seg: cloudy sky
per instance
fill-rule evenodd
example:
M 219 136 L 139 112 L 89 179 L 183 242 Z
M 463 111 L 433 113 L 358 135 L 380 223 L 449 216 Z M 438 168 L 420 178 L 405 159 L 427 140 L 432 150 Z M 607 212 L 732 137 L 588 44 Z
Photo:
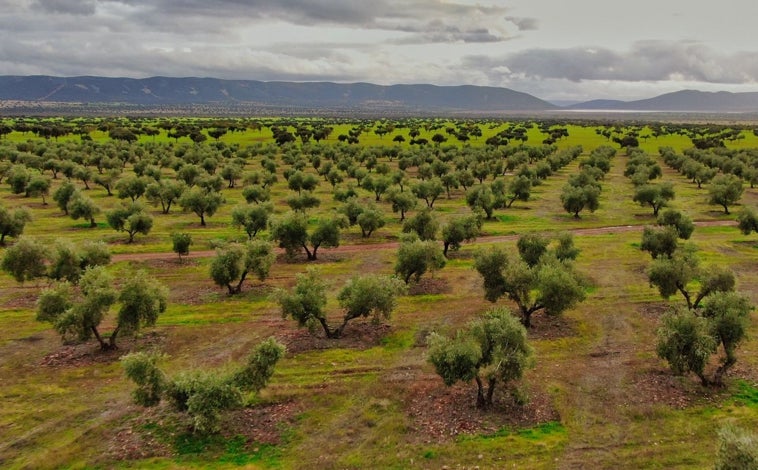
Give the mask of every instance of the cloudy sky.
M 691 1 L 685 0 L 379 0 L 0 0 L 0 75 L 48 74 L 65 76 L 90 75 L 135 77 L 162 76 L 197 76 L 238 79 L 396 83 L 470 84 L 508 87 L 550 100 L 579 100 L 599 98 L 638 99 L 681 89 L 758 91 L 758 3 L 754 0 Z

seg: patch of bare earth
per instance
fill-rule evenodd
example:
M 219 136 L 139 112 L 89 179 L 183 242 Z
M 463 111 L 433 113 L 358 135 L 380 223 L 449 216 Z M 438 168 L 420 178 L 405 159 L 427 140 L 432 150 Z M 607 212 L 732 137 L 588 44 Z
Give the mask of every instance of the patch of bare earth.
M 191 432 L 189 422 L 182 420 L 180 416 L 166 404 L 150 408 L 140 408 L 139 414 L 114 431 L 109 438 L 108 449 L 103 457 L 103 461 L 127 461 L 158 457 L 173 457 L 177 455 L 174 445 L 179 436 Z M 250 450 L 256 452 L 255 445 L 276 445 L 282 443 L 282 433 L 295 422 L 297 414 L 302 411 L 298 402 L 288 401 L 280 403 L 267 403 L 232 411 L 224 415 L 220 424 L 221 436 L 228 439 L 238 436 L 242 436 Z
M 12 289 L 8 293 L 8 297 L 0 304 L 3 308 L 14 309 L 34 309 L 36 306 L 36 302 L 41 289 L 36 287 L 26 287 L 25 286 Z
M 296 417 L 301 411 L 300 403 L 293 401 L 257 405 L 250 408 L 244 408 L 230 413 L 224 420 L 223 433 L 229 437 L 241 435 L 245 437 L 246 443 L 251 444 L 267 444 L 276 445 L 282 443 L 282 432 L 295 423 Z
M 199 260 L 185 257 L 180 260 L 178 257 L 168 257 L 164 258 L 159 258 L 139 260 L 145 267 L 156 269 L 174 269 L 200 265 Z
M 92 342 L 63 345 L 57 350 L 45 356 L 40 363 L 41 366 L 50 367 L 77 367 L 95 364 L 110 363 L 116 361 L 122 356 L 134 350 L 156 349 L 166 340 L 167 334 L 159 332 L 149 332 L 137 338 L 122 338 L 118 343 L 118 349 L 106 350 L 101 350 L 97 344 Z
M 578 321 L 567 317 L 564 315 L 538 315 L 531 318 L 531 326 L 528 330 L 528 337 L 532 340 L 550 340 L 575 336 L 577 332 Z
M 476 407 L 476 385 L 459 383 L 447 388 L 438 376 L 427 374 L 410 384 L 406 401 L 406 411 L 410 421 L 410 435 L 417 441 L 425 443 L 436 443 L 452 439 L 461 434 L 492 434 L 503 428 L 519 429 L 532 427 L 542 423 L 559 420 L 559 415 L 551 403 L 550 397 L 543 390 L 532 388 L 527 392 L 528 400 L 524 405 L 516 403 L 509 392 L 498 389 L 495 394 L 493 407 L 482 409 Z
M 196 284 L 176 284 L 171 286 L 169 293 L 169 302 L 172 303 L 187 305 L 200 305 L 208 302 L 209 298 L 216 296 L 221 292 L 225 292 L 218 288 L 210 286 L 200 286 Z
M 356 322 L 348 324 L 343 332 L 342 337 L 333 339 L 327 338 L 321 328 L 312 332 L 305 328 L 282 332 L 276 336 L 287 348 L 287 353 L 294 354 L 315 350 L 321 350 L 335 348 L 342 348 L 362 350 L 371 348 L 381 344 L 381 340 L 393 330 L 389 324 L 376 324 L 369 322 Z
M 416 282 L 411 284 L 408 291 L 409 295 L 433 295 L 451 293 L 451 287 L 447 279 L 441 278 L 423 278 Z
M 174 453 L 172 440 L 176 437 L 175 433 L 163 431 L 165 424 L 169 419 L 167 414 L 166 405 L 148 408 L 141 408 L 140 414 L 135 418 L 127 422 L 115 430 L 109 438 L 108 446 L 102 457 L 104 461 L 127 461 L 143 459 L 154 457 L 169 457 Z

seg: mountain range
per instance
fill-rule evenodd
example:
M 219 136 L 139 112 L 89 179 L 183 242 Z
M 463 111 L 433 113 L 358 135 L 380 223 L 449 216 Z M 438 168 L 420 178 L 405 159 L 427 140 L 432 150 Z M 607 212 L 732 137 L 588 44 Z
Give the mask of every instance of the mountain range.
M 506 88 L 475 86 L 439 86 L 422 84 L 385 86 L 366 83 L 345 84 L 326 82 L 266 82 L 251 80 L 226 80 L 211 78 L 185 78 L 155 77 L 140 79 L 85 76 L 76 77 L 29 76 L 0 76 L 0 101 L 34 103 L 71 103 L 86 104 L 99 103 L 148 107 L 211 105 L 219 108 L 244 105 L 250 107 L 289 109 L 346 111 L 359 109 L 363 111 L 419 113 L 465 112 L 494 114 L 511 112 L 602 111 L 737 113 L 758 113 L 758 92 L 751 93 L 707 92 L 685 90 L 638 101 L 596 100 L 561 107 L 528 94 Z

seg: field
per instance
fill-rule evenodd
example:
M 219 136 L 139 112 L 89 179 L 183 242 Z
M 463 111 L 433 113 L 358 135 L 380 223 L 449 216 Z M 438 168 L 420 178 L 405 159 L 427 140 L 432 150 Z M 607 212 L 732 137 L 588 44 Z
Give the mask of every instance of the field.
M 134 140 L 113 138 L 112 129 L 133 126 L 127 120 L 99 129 L 99 122 L 51 121 L 57 125 L 88 128 L 88 141 L 71 132 L 47 140 L 30 131 L 13 130 L 0 139 L 0 161 L 39 162 L 14 153 L 75 160 L 89 148 L 93 155 L 114 145 L 113 159 L 128 153 L 119 171 L 126 177 L 149 155 L 172 155 L 177 159 L 216 157 L 218 170 L 250 147 L 236 185 L 220 189 L 225 201 L 204 227 L 197 216 L 174 205 L 167 215 L 157 206 L 146 206 L 155 223 L 147 235 L 138 234 L 133 243 L 107 225 L 105 213 L 122 201 L 99 185 L 72 177 L 72 181 L 101 208 L 94 228 L 85 220 L 71 220 L 52 200 L 13 192 L 6 179 L 0 180 L 0 202 L 8 208 L 29 207 L 32 217 L 23 234 L 49 245 L 60 239 L 106 241 L 114 258 L 108 269 L 119 279 L 138 269 L 169 287 L 168 307 L 154 327 L 143 329 L 133 338 L 123 338 L 117 350 L 101 352 L 95 342 L 65 344 L 49 324 L 35 321 L 35 301 L 51 281 L 40 278 L 20 284 L 5 272 L 0 279 L 0 467 L 9 468 L 711 468 L 715 459 L 719 429 L 727 423 L 758 430 L 758 314 L 753 310 L 746 340 L 739 345 L 737 361 L 722 386 L 702 386 L 694 375 L 675 376 L 656 354 L 656 331 L 668 306 L 684 304 L 681 295 L 663 301 L 646 276 L 651 257 L 639 249 L 643 227 L 657 222 L 651 209 L 633 202 L 635 187 L 624 173 L 630 152 L 600 133 L 614 126 L 595 123 L 537 123 L 425 121 L 398 123 L 383 137 L 373 131 L 391 122 L 330 122 L 331 134 L 314 147 L 299 140 L 277 147 L 272 126 L 291 131 L 325 125 L 315 120 L 283 121 L 272 119 L 214 139 L 207 133 L 221 123 L 177 119 L 172 129 L 160 128 L 160 120 L 143 120 L 139 126 L 160 129 L 154 137 L 136 132 Z M 354 185 L 361 205 L 374 203 L 375 192 L 357 186 L 356 168 L 376 176 L 378 164 L 395 172 L 405 156 L 421 154 L 421 163 L 407 167 L 408 188 L 419 182 L 420 166 L 448 152 L 452 169 L 458 157 L 495 150 L 485 142 L 502 131 L 524 126 L 527 145 L 540 147 L 552 129 L 563 128 L 568 135 L 555 137 L 553 154 L 581 145 L 581 154 L 532 187 L 529 198 L 495 210 L 477 238 L 449 255 L 445 268 L 424 275 L 400 300 L 390 319 L 379 324 L 361 320 L 351 322 L 340 340 L 314 335 L 283 316 L 271 292 L 294 285 L 295 276 L 314 266 L 330 286 L 328 309 L 336 319 L 340 311 L 334 293 L 354 274 L 393 274 L 402 224 L 384 193 L 376 203 L 387 223 L 365 239 L 357 225 L 343 229 L 339 248 L 321 247 L 316 261 L 307 261 L 303 252 L 290 259 L 280 250 L 267 280 L 249 280 L 238 295 L 231 296 L 208 276 L 214 248 L 220 241 L 246 241 L 246 232 L 231 225 L 233 207 L 245 202 L 243 175 L 261 171 L 263 159 L 275 162 L 278 181 L 269 187 L 276 218 L 289 210 L 285 199 L 294 195 L 284 174 L 305 161 L 302 171 L 318 177 L 313 193 L 322 203 L 306 212 L 312 228 L 343 205 L 333 199 L 333 188 L 308 158 L 320 153 L 323 166 L 331 149 L 351 155 L 357 167 L 343 170 L 337 189 Z M 469 383 L 446 387 L 427 359 L 426 338 L 431 331 L 450 335 L 493 305 L 485 300 L 481 277 L 473 267 L 476 251 L 495 245 L 515 253 L 518 236 L 532 231 L 548 235 L 570 231 L 580 252 L 575 266 L 587 279 L 586 300 L 556 318 L 536 313 L 528 333 L 536 363 L 515 386 L 518 399 L 499 391 L 493 409 L 476 408 L 476 387 Z M 160 365 L 169 375 L 194 368 L 230 367 L 244 359 L 255 345 L 273 335 L 289 349 L 266 388 L 245 407 L 223 414 L 220 434 L 193 433 L 185 417 L 163 404 L 150 409 L 135 405 L 119 357 L 131 351 L 156 350 L 166 355 Z M 677 196 L 669 203 L 696 221 L 692 239 L 704 264 L 729 268 L 736 274 L 737 290 L 758 305 L 758 234 L 742 235 L 734 217 L 744 207 L 758 207 L 758 189 L 745 182 L 742 196 L 726 215 L 722 207 L 708 203 L 708 182 L 702 189 L 663 161 L 658 148 L 671 147 L 679 154 L 693 145 L 684 133 L 656 132 L 661 126 L 643 125 L 614 129 L 612 138 L 636 133 L 640 147 L 660 165 L 663 182 L 671 182 Z M 562 208 L 561 190 L 595 148 L 606 145 L 618 149 L 603 180 L 598 209 L 575 217 Z M 470 212 L 464 187 L 440 195 L 431 210 L 443 225 Z M 725 150 L 758 149 L 758 136 L 749 128 L 738 128 L 739 138 L 724 140 Z M 194 243 L 184 260 L 172 252 L 171 233 L 190 232 Z M 199 125 L 206 138 L 169 137 L 180 125 Z M 474 126 L 481 128 L 482 136 L 459 140 L 445 130 Z M 514 179 L 514 171 L 502 171 L 471 187 Z M 163 179 L 174 179 L 179 166 L 158 166 Z M 354 145 L 341 142 L 356 127 L 365 127 Z M 82 158 L 78 163 L 98 174 L 94 159 Z M 52 181 L 51 194 L 67 179 L 60 173 Z M 414 127 L 427 145 L 410 144 Z M 720 128 L 695 135 L 711 137 L 725 130 Z M 422 199 L 407 217 L 417 214 L 426 205 Z M 434 144 L 435 133 L 447 138 L 441 145 Z M 116 320 L 113 312 L 104 321 L 106 328 Z M 515 306 L 503 297 L 496 305 Z M 715 370 L 718 353 L 707 367 Z M 511 134 L 509 146 L 521 145 Z M 265 240 L 269 229 L 255 235 Z

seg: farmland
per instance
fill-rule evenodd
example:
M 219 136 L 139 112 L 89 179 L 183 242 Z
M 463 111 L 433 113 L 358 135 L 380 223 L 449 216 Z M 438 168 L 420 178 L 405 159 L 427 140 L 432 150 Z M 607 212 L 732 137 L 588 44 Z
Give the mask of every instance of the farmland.
M 50 119 L 0 120 L 0 203 L 10 211 L 26 206 L 31 217 L 20 236 L 8 235 L 0 256 L 26 238 L 49 248 L 61 241 L 104 241 L 113 258 L 107 268 L 120 287 L 136 271 L 167 286 L 167 306 L 153 325 L 119 339 L 119 348 L 101 351 L 95 341 L 64 341 L 49 323 L 35 321 L 38 297 L 54 281 L 42 275 L 18 283 L 8 272 L 0 273 L 0 436 L 0 463 L 7 468 L 236 468 L 585 468 L 709 468 L 715 460 L 718 430 L 729 423 L 746 429 L 758 429 L 758 313 L 750 311 L 746 338 L 737 348 L 737 361 L 720 385 L 703 386 L 694 374 L 675 375 L 656 352 L 657 331 L 670 306 L 687 306 L 679 292 L 664 301 L 648 276 L 652 256 L 640 249 L 643 228 L 658 223 L 652 208 L 634 201 L 639 185 L 671 183 L 675 196 L 666 203 L 694 221 L 693 243 L 701 264 L 733 270 L 737 291 L 758 305 L 758 233 L 741 234 L 735 218 L 743 209 L 758 207 L 758 137 L 753 127 L 727 125 L 416 119 L 389 120 L 267 119 Z M 477 408 L 474 381 L 446 386 L 428 359 L 427 337 L 433 332 L 449 337 L 491 308 L 475 265 L 481 252 L 495 246 L 513 255 L 520 236 L 535 232 L 549 238 L 570 232 L 579 254 L 571 265 L 581 276 L 584 299 L 559 315 L 534 314 L 528 333 L 534 360 L 521 379 L 497 390 L 492 407 Z M 442 228 L 477 213 L 480 231 L 449 252 L 445 264 L 410 281 L 389 318 L 352 320 L 335 340 L 283 316 L 276 294 L 295 285 L 297 276 L 313 268 L 327 285 L 326 311 L 335 325 L 342 309 L 335 293 L 358 274 L 393 275 L 408 221 L 425 213 Z M 259 342 L 272 336 L 288 348 L 267 385 L 241 407 L 222 414 L 218 433 L 194 432 L 186 417 L 164 403 L 149 409 L 135 404 L 119 357 L 129 352 L 157 351 L 161 368 L 171 377 L 191 369 L 231 369 L 241 363 Z M 269 238 L 289 216 L 303 218 L 311 235 L 323 221 L 341 219 L 338 242 L 322 243 L 310 261 L 304 249 L 279 250 L 267 276 L 249 276 L 237 294 L 210 278 L 216 248 Z M 565 204 L 567 189 L 603 151 L 607 153 L 608 170 L 597 175 L 596 203 L 575 210 Z M 221 203 L 203 219 L 183 195 L 169 207 L 146 188 L 163 182 L 180 182 L 183 191 L 219 194 Z M 114 230 L 109 214 L 133 201 L 151 221 L 150 228 L 130 234 Z M 71 218 L 72 206 L 58 205 L 53 194 L 67 182 L 100 210 L 91 217 Z M 253 233 L 234 221 L 239 207 L 266 207 L 268 221 Z M 739 179 L 740 195 L 724 206 L 709 200 L 725 175 Z M 375 209 L 382 222 L 367 234 L 362 224 L 350 224 L 349 202 L 362 210 Z M 174 254 L 171 234 L 188 233 L 193 241 L 185 257 Z M 650 162 L 641 184 L 635 183 L 633 159 Z M 117 311 L 115 304 L 102 321 L 104 332 L 113 330 Z M 406 213 L 399 210 L 402 192 L 414 195 Z M 502 295 L 494 304 L 517 310 L 516 301 Z M 136 195 L 124 181 L 141 180 L 146 187 Z M 710 374 L 720 365 L 720 349 L 705 367 Z M 34 177 L 49 182 L 47 190 L 33 189 Z M 442 249 L 444 229 L 429 237 Z M 520 178 L 528 182 L 526 189 L 511 184 Z

